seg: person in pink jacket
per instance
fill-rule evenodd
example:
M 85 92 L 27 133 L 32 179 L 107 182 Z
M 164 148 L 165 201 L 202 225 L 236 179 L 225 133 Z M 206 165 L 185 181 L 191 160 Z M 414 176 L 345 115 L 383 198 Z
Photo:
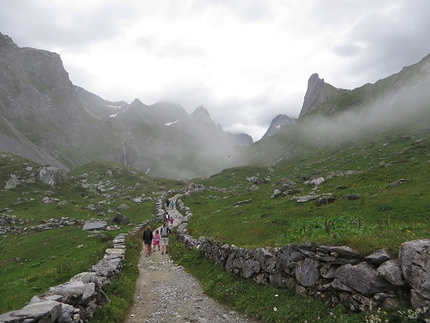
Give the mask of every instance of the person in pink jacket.
M 152 242 L 153 246 L 153 252 L 155 251 L 156 247 L 157 246 L 158 246 L 158 250 L 160 250 L 160 237 L 159 230 L 157 229 L 154 234 Z

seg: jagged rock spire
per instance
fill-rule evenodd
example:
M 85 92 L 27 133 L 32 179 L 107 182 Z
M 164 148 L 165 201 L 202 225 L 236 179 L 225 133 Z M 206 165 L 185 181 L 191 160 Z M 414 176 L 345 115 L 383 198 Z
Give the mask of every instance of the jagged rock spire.
M 305 95 L 303 105 L 299 117 L 312 110 L 317 104 L 325 101 L 325 96 L 322 90 L 324 85 L 324 79 L 320 79 L 318 74 L 314 72 L 311 76 L 308 81 L 308 86 L 307 91 Z

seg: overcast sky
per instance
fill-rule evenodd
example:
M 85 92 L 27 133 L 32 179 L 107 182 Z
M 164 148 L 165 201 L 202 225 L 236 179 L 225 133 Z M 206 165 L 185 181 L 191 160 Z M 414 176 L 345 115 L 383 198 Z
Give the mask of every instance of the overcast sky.
M 430 52 L 430 0 L 210 0 L 0 0 L 0 32 L 10 36 L 19 47 L 32 47 L 56 52 L 60 55 L 73 83 L 110 101 L 126 101 L 130 103 L 136 98 L 148 105 L 167 100 L 180 103 L 190 114 L 201 104 L 208 110 L 213 120 L 227 131 L 249 133 L 256 142 L 264 134 L 273 118 L 282 113 L 296 119 L 299 115 L 310 75 L 316 73 L 328 83 L 339 88 L 352 89 L 399 72 L 402 67 L 416 63 Z

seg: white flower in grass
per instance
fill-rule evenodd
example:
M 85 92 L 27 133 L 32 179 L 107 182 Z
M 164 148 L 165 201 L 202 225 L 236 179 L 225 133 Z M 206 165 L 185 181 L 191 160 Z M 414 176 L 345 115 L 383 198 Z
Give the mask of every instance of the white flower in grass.
M 277 307 L 274 307 L 273 310 L 275 313 L 277 311 Z

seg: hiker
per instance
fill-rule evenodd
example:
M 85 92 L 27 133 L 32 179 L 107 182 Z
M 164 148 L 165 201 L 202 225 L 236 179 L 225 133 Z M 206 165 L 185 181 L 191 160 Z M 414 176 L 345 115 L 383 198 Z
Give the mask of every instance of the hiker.
M 166 210 L 167 210 L 170 204 L 170 202 L 168 198 L 166 201 Z
M 167 226 L 167 222 L 164 222 L 163 225 L 160 230 L 161 237 L 160 240 L 162 255 L 165 253 L 168 254 L 169 250 L 168 249 L 168 239 L 170 232 L 171 234 L 171 229 Z
M 171 209 L 174 209 L 175 203 L 173 200 L 171 203 Z
M 169 213 L 167 212 L 166 212 L 164 221 L 170 222 L 171 217 Z
M 171 215 L 169 221 L 171 226 L 172 224 L 173 226 L 174 219 Z
M 152 251 L 155 252 L 156 248 L 156 246 L 158 246 L 158 250 L 160 250 L 160 236 L 158 228 L 155 232 L 152 242 L 153 247 Z
M 151 252 L 151 248 L 153 236 L 153 234 L 150 226 L 147 226 L 147 227 L 143 234 L 143 239 L 146 253 L 146 257 L 150 256 Z

